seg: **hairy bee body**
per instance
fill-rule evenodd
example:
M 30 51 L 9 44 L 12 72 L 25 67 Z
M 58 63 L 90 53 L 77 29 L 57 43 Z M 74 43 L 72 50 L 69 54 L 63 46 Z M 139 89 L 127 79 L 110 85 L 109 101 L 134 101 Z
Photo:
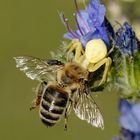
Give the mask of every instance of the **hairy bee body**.
M 79 119 L 84 120 L 91 124 L 92 126 L 97 127 L 103 128 L 104 127 L 104 123 L 102 115 L 96 103 L 92 97 L 90 93 L 91 93 L 90 88 L 87 83 L 88 83 L 89 77 L 89 71 L 83 67 L 78 63 L 74 62 L 71 62 L 63 63 L 57 60 L 45 60 L 33 57 L 27 56 L 20 56 L 15 58 L 17 65 L 18 68 L 26 74 L 26 76 L 33 80 L 35 80 L 39 81 L 39 85 L 36 91 L 37 94 L 32 106 L 31 105 L 31 110 L 39 106 L 39 112 L 40 118 L 44 124 L 48 127 L 54 126 L 62 117 L 64 117 L 65 129 L 66 131 L 67 127 L 68 117 L 71 111 L 72 110 L 73 110 L 75 114 Z
M 42 99 L 40 105 L 40 112 L 39 110 L 40 117 L 43 123 L 48 127 L 50 127 L 54 125 L 60 120 L 64 113 L 67 105 L 68 99 L 68 93 L 61 88 L 60 86 L 56 85 L 49 85 L 45 90 L 42 96 Z

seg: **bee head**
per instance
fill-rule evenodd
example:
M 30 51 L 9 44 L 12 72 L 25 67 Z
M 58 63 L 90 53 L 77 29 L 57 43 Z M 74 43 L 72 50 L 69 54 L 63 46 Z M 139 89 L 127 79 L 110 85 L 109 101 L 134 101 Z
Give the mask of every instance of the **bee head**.
M 67 63 L 65 66 L 65 73 L 67 77 L 68 77 L 74 81 L 79 82 L 81 80 L 87 80 L 88 75 L 88 71 L 86 70 L 76 63 L 72 63 L 74 62 L 70 63 Z

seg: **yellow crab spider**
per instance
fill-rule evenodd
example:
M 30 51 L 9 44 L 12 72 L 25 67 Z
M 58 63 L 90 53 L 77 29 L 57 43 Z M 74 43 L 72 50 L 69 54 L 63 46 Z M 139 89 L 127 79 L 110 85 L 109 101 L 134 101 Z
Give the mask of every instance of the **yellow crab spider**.
M 74 39 L 70 44 L 68 48 L 68 54 L 66 55 L 70 56 L 68 55 L 73 51 L 75 51 L 75 56 L 74 61 L 78 63 L 88 70 L 89 72 L 93 72 L 100 68 L 103 65 L 105 65 L 105 70 L 104 68 L 103 76 L 99 85 L 103 84 L 106 80 L 108 72 L 109 69 L 112 62 L 111 58 L 109 57 L 107 57 L 107 48 L 105 44 L 102 39 L 95 39 L 91 40 L 86 44 L 85 51 L 84 51 L 81 43 L 78 39 Z

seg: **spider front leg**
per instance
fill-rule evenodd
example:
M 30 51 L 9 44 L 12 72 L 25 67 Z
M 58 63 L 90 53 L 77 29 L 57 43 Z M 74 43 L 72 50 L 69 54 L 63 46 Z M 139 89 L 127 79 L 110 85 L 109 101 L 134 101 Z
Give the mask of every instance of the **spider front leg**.
M 111 58 L 109 57 L 103 59 L 102 60 L 95 64 L 90 63 L 88 67 L 88 71 L 91 72 L 93 72 L 100 68 L 101 66 L 105 64 L 105 68 L 103 74 L 103 76 L 99 84 L 99 86 L 105 82 L 107 78 L 107 76 L 110 66 L 112 62 Z
M 85 53 L 84 52 L 81 42 L 80 43 L 79 39 L 73 39 L 75 40 L 71 40 L 73 41 L 69 44 L 67 54 L 67 60 L 69 60 L 69 56 L 71 52 L 75 51 L 74 61 L 76 62 L 80 62 L 80 60 L 81 56 Z

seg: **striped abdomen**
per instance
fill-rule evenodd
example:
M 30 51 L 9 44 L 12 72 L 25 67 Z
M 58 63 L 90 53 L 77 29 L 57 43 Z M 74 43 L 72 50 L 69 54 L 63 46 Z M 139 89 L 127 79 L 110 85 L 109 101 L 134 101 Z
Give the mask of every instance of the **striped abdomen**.
M 61 88 L 57 86 L 53 85 L 49 85 L 51 86 L 48 86 L 46 90 L 42 96 L 42 98 L 40 106 L 40 117 L 42 121 L 45 125 L 49 127 L 54 125 L 60 120 L 62 115 L 63 115 L 66 108 L 67 103 L 68 99 L 68 93 Z

